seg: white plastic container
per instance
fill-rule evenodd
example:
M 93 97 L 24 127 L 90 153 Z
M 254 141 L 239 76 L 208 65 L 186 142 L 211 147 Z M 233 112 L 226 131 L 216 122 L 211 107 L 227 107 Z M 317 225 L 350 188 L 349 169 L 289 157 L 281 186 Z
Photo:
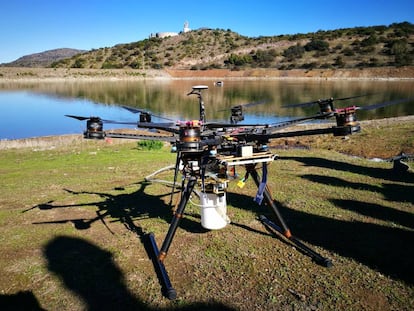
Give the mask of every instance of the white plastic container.
M 201 224 L 203 228 L 211 230 L 215 230 L 224 228 L 230 221 L 227 216 L 226 193 L 218 195 L 214 193 L 206 193 L 202 192 L 200 197 L 201 203 Z

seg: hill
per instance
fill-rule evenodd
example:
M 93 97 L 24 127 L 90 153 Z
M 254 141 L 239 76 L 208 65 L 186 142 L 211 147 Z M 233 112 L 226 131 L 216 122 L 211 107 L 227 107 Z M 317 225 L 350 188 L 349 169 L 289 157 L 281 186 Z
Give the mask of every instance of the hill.
M 66 59 L 85 52 L 84 50 L 80 50 L 67 48 L 62 48 L 60 49 L 55 49 L 46 51 L 39 53 L 32 54 L 24 56 L 12 62 L 4 64 L 0 64 L 3 66 L 14 67 L 50 67 L 53 63 L 63 59 Z
M 302 34 L 259 37 L 254 38 L 243 36 L 230 30 L 214 29 L 200 29 L 165 38 L 155 37 L 135 42 L 97 49 L 52 63 L 52 67 L 59 68 L 119 69 L 189 69 L 193 70 L 222 69 L 239 70 L 253 68 L 270 68 L 283 70 L 300 69 L 318 69 L 359 68 L 393 66 L 404 66 L 414 64 L 414 25 L 406 22 L 383 26 L 359 27 Z

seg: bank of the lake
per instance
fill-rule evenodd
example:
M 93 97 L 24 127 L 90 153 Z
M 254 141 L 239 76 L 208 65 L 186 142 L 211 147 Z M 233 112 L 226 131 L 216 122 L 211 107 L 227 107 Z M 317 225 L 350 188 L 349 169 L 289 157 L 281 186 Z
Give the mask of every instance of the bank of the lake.
M 6 67 L 0 67 L 0 83 L 21 81 L 26 82 L 74 80 L 131 80 L 154 79 L 265 79 L 352 79 L 375 80 L 409 80 L 414 79 L 414 66 L 406 66 L 404 67 L 384 67 L 353 69 L 314 69 L 310 70 L 300 69 L 288 70 L 266 69 L 257 69 L 235 70 L 223 69 L 201 70 L 162 69 L 158 70 L 152 69 L 143 70 L 127 69 L 110 69 L 44 68 Z

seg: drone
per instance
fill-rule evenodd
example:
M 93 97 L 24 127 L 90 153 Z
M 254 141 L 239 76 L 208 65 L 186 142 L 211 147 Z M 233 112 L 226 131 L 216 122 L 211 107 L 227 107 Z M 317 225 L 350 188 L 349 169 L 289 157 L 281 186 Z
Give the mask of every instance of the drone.
M 241 189 L 250 176 L 258 188 L 254 201 L 260 205 L 264 202 L 273 213 L 274 221 L 261 214 L 259 218 L 264 226 L 288 241 L 319 265 L 329 267 L 333 266 L 331 259 L 324 257 L 293 235 L 274 201 L 267 183 L 268 167 L 278 156 L 272 153 L 268 145 L 271 140 L 280 138 L 326 134 L 337 136 L 346 136 L 360 132 L 361 128 L 356 116 L 356 111 L 375 109 L 399 103 L 407 100 L 396 100 L 364 107 L 352 106 L 345 108 L 334 108 L 334 100 L 345 100 L 365 96 L 361 95 L 336 99 L 330 98 L 282 107 L 286 108 L 319 105 L 319 112 L 311 116 L 272 124 L 238 124 L 244 120 L 243 108 L 265 102 L 250 103 L 232 107 L 229 122 L 207 122 L 202 92 L 209 88 L 205 85 L 195 85 L 187 95 L 197 95 L 199 107 L 199 116 L 198 120 L 158 122 L 152 122 L 151 113 L 143 110 L 126 106 L 122 106 L 131 112 L 140 114 L 138 122 L 120 122 L 93 117 L 67 115 L 65 116 L 86 122 L 85 139 L 100 139 L 111 138 L 166 141 L 172 143 L 172 150 L 177 154 L 174 168 L 174 180 L 171 195 L 180 188 L 180 199 L 173 211 L 172 219 L 163 242 L 159 249 L 153 232 L 147 235 L 150 243 L 152 252 L 151 256 L 160 279 L 163 295 L 172 301 L 178 296 L 172 285 L 164 264 L 168 252 L 187 205 L 194 193 L 199 197 L 201 209 L 201 226 L 208 230 L 220 230 L 230 223 L 227 213 L 226 195 L 229 182 L 238 178 L 235 167 L 244 167 L 245 175 L 237 184 Z M 163 132 L 167 135 L 156 135 L 150 132 L 135 134 L 104 131 L 103 123 L 133 125 L 139 128 Z M 291 126 L 312 120 L 320 120 L 334 118 L 336 121 L 332 127 L 289 131 L 282 130 Z M 181 184 L 177 183 L 179 172 L 182 176 Z

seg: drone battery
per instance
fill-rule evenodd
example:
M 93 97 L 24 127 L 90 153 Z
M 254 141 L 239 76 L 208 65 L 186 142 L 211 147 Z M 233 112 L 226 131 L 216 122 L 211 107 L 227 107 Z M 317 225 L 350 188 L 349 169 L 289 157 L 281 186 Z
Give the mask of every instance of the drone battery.
M 238 149 L 238 156 L 243 157 L 251 157 L 253 154 L 253 147 L 251 146 L 240 146 Z
M 227 212 L 226 199 L 226 193 L 219 194 L 202 192 L 200 196 L 201 204 L 201 224 L 203 228 L 210 230 L 215 230 L 224 228 L 230 221 L 226 213 Z

